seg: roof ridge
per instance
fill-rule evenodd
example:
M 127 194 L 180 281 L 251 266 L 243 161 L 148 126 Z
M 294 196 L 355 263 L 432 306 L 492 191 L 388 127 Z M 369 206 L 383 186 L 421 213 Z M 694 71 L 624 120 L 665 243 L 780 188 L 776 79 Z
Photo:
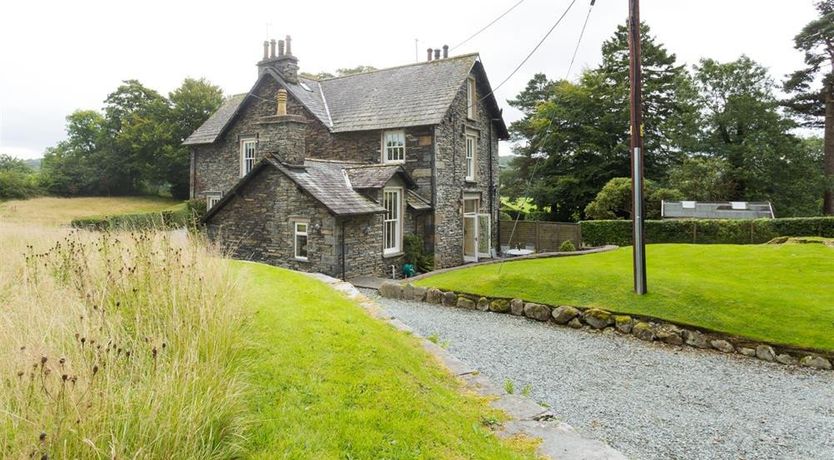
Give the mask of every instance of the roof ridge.
M 409 67 L 424 65 L 429 65 L 446 61 L 456 60 L 479 55 L 478 51 L 466 54 L 448 57 L 449 58 L 441 58 L 430 61 L 425 61 L 389 67 L 363 72 L 317 80 L 319 82 L 325 82 L 359 76 L 385 71 Z
M 337 164 L 350 164 L 359 166 L 365 164 L 360 162 L 345 160 L 320 159 L 315 158 L 304 158 L 305 163 L 306 161 L 324 163 Z

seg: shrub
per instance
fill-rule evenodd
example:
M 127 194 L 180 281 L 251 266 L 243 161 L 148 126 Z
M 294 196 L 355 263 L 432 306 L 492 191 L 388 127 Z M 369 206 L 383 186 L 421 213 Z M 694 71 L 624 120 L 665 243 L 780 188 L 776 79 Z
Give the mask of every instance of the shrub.
M 572 252 L 576 251 L 576 247 L 575 246 L 570 240 L 566 240 L 561 244 L 559 248 L 559 252 Z
M 193 207 L 190 202 L 171 209 L 157 212 L 91 217 L 74 219 L 70 222 L 72 227 L 90 230 L 143 230 L 154 229 L 161 230 L 181 228 L 185 227 L 192 228 L 199 222 L 199 208 Z M 202 214 L 206 213 L 204 205 Z
M 809 218 L 794 218 L 739 220 L 714 219 L 662 220 L 649 220 L 645 222 L 646 243 L 742 244 L 760 244 L 780 236 L 805 236 L 834 237 L 834 217 L 811 217 Z M 597 220 L 580 222 L 584 244 L 594 246 L 613 244 L 623 246 L 631 245 L 632 224 L 630 220 Z
M 423 239 L 418 235 L 411 234 L 405 236 L 403 241 L 404 247 L 404 258 L 405 262 L 411 264 L 420 272 L 424 273 L 433 270 L 434 263 L 432 255 L 426 255 L 424 251 Z

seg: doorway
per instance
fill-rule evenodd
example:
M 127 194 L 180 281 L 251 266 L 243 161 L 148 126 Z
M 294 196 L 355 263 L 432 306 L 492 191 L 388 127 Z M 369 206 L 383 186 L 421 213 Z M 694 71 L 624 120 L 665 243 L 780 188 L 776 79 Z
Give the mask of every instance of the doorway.
M 479 213 L 480 203 L 480 198 L 476 197 L 464 197 L 464 204 L 463 229 L 463 250 L 464 262 L 476 262 L 483 258 L 491 258 L 491 219 L 489 214 Z

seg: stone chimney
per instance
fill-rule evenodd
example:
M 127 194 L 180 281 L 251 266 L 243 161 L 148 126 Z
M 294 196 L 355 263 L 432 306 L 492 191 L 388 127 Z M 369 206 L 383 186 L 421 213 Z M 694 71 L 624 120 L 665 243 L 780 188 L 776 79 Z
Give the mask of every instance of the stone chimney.
M 442 49 L 443 49 L 442 57 L 445 59 L 448 58 L 449 45 L 443 45 Z
M 296 84 L 299 82 L 298 77 L 298 58 L 292 54 L 291 38 L 288 34 L 284 40 L 277 40 L 273 39 L 268 42 L 264 41 L 264 56 L 262 60 L 257 63 L 259 71 L 259 76 L 263 74 L 267 68 L 271 68 L 276 71 L 290 84 Z M 277 56 L 276 53 L 276 44 L 277 46 Z
M 292 53 L 291 38 L 288 34 L 285 39 L 285 53 L 278 56 L 276 61 L 275 66 L 278 71 L 287 82 L 293 84 L 298 84 L 298 60 Z

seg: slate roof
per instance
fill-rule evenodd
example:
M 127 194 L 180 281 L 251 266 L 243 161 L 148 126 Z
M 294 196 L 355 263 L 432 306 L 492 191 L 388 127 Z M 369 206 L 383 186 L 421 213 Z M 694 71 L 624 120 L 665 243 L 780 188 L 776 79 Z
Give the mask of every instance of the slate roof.
M 699 218 L 704 219 L 742 219 L 775 218 L 770 202 L 707 202 L 685 201 L 662 201 L 661 218 L 670 219 Z
M 296 85 L 286 82 L 279 73 L 270 68 L 260 77 L 248 94 L 252 93 L 264 77 L 269 76 L 277 80 L 317 118 L 334 133 L 379 129 L 385 129 L 440 124 L 462 84 L 474 68 L 482 74 L 482 79 L 488 83 L 477 53 L 458 56 L 318 81 L 301 77 Z M 247 94 L 231 96 L 212 116 L 185 141 L 184 145 L 214 143 L 234 118 L 247 98 Z M 490 94 L 485 101 L 495 112 L 500 113 L 495 96 Z M 508 137 L 506 127 L 502 120 L 498 127 L 499 137 Z
M 384 213 L 385 209 L 373 201 L 367 198 L 351 187 L 347 177 L 346 169 L 357 165 L 356 163 L 321 160 L 305 160 L 304 165 L 290 165 L 281 162 L 271 155 L 269 155 L 256 164 L 250 172 L 239 181 L 223 197 L 219 202 L 206 213 L 202 221 L 207 221 L 236 195 L 237 190 L 267 167 L 275 168 L 328 209 L 331 213 L 337 216 L 346 216 L 379 213 Z
M 228 123 L 234 116 L 245 99 L 248 94 L 245 93 L 231 96 L 225 100 L 217 111 L 213 114 L 196 130 L 183 142 L 183 145 L 203 144 L 215 142 Z
M 414 209 L 418 211 L 424 211 L 433 209 L 431 203 L 422 197 L 413 190 L 407 190 L 406 201 L 407 205 Z
M 320 202 L 333 214 L 339 216 L 368 214 L 385 212 L 384 208 L 359 193 L 350 186 L 344 171 L 346 163 L 337 162 L 306 160 L 303 166 L 292 166 L 281 163 L 270 157 L 271 163 L 304 190 Z
M 409 187 L 417 186 L 410 177 L 400 165 L 388 165 L 370 165 L 352 166 L 345 169 L 351 185 L 354 189 L 378 189 L 384 187 L 387 182 L 396 174 L 400 174 L 403 178 Z
M 478 58 L 476 54 L 466 55 L 324 80 L 320 82 L 333 120 L 332 132 L 343 132 L 439 124 Z

